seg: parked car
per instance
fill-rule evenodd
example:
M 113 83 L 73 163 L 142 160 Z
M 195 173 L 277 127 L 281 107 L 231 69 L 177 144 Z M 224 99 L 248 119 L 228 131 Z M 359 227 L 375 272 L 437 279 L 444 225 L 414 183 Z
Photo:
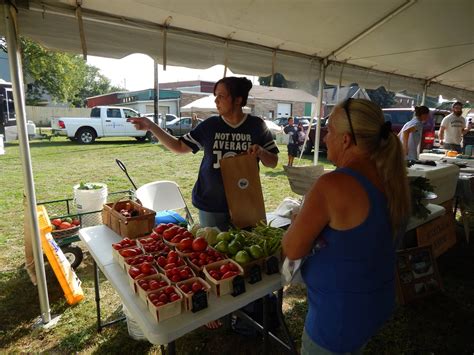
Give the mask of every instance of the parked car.
M 121 137 L 125 136 L 134 137 L 139 141 L 144 141 L 151 138 L 151 133 L 137 130 L 133 124 L 127 121 L 128 118 L 141 116 L 138 112 L 127 107 L 109 106 L 97 106 L 91 109 L 90 117 L 66 117 L 52 118 L 51 125 L 53 134 L 66 136 L 72 141 L 76 141 L 82 144 L 92 144 L 97 138 L 104 137 Z
M 288 117 L 280 117 L 273 120 L 273 122 L 279 126 L 285 127 L 284 126 L 288 125 Z M 294 119 L 294 124 L 297 125 L 300 121 L 301 120 L 304 126 L 305 124 L 309 125 L 309 120 L 305 117 L 293 117 Z
M 432 149 L 435 145 L 435 141 L 442 119 L 450 112 L 446 110 L 430 109 L 430 118 L 424 123 L 421 144 L 421 151 L 425 149 Z M 381 110 L 383 110 L 385 121 L 392 121 L 392 130 L 397 134 L 399 133 L 405 123 L 412 119 L 414 115 L 414 108 L 386 108 Z
M 166 128 L 169 133 L 173 135 L 178 136 L 184 135 L 188 133 L 192 130 L 192 118 L 190 117 L 180 117 L 182 118 L 177 118 L 171 121 L 166 123 Z M 198 117 L 198 122 L 197 124 L 201 123 L 203 120 L 199 118 Z
M 166 114 L 166 122 L 167 124 L 172 121 L 177 119 L 178 118 L 176 115 L 170 114 Z M 154 113 L 146 113 L 141 115 L 144 117 L 146 117 L 152 120 L 154 120 Z M 160 112 L 159 115 L 159 121 L 158 123 L 161 128 L 162 125 L 163 116 Z
M 435 141 L 439 130 L 439 126 L 442 120 L 450 112 L 446 110 L 430 109 L 431 117 L 425 122 L 423 132 L 421 146 L 421 150 L 426 149 L 431 149 L 436 146 Z M 392 121 L 392 130 L 398 135 L 404 124 L 413 118 L 414 112 L 414 108 L 386 108 L 382 110 L 384 114 L 385 121 Z M 320 138 L 319 150 L 325 152 L 327 149 L 324 138 L 327 133 L 327 129 L 326 124 L 328 116 L 322 119 Z M 314 146 L 316 125 L 313 125 L 310 131 L 308 142 L 305 148 L 305 154 L 310 154 Z
M 267 127 L 270 131 L 272 133 L 273 139 L 276 139 L 276 135 L 277 133 L 281 133 L 283 129 L 282 127 L 278 125 L 274 122 L 270 120 L 264 120 L 264 123 L 265 121 Z

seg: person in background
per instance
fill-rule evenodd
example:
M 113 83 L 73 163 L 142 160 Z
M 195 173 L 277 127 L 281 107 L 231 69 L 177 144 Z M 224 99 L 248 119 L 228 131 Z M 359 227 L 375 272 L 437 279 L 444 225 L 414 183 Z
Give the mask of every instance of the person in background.
M 409 121 L 404 125 L 399 133 L 399 137 L 402 143 L 406 156 L 407 160 L 418 160 L 419 155 L 419 151 L 423 130 L 423 123 L 429 119 L 430 115 L 430 111 L 428 107 L 424 106 L 415 106 L 415 116 Z
M 297 156 L 301 156 L 300 155 L 304 147 L 303 146 L 305 139 L 305 133 L 303 125 L 300 121 L 297 126 L 297 133 L 295 136 L 295 143 L 297 144 L 298 148 L 298 152 Z
M 288 135 L 288 146 L 287 144 L 288 152 L 288 166 L 293 166 L 293 163 L 294 159 L 298 154 L 298 146 L 296 142 L 295 144 L 295 137 L 297 143 L 297 128 L 298 127 L 294 126 L 294 121 L 293 117 L 289 117 L 288 120 L 288 125 L 284 127 L 284 133 Z
M 443 148 L 447 150 L 452 150 L 462 153 L 461 142 L 464 135 L 472 128 L 472 124 L 469 124 L 466 128 L 466 121 L 462 114 L 463 103 L 457 101 L 452 106 L 452 113 L 449 115 L 443 118 L 440 129 L 439 133 L 439 137 L 440 143 Z
M 369 100 L 349 99 L 334 108 L 328 120 L 328 132 L 325 138 L 328 159 L 336 165 L 337 169 L 320 177 L 306 196 L 302 206 L 282 240 L 283 253 L 292 260 L 304 258 L 300 272 L 307 287 L 309 309 L 302 338 L 301 354 L 361 354 L 366 343 L 392 315 L 395 303 L 395 281 L 396 239 L 406 223 L 410 208 L 410 196 L 404 154 L 400 139 L 391 131 L 391 122 L 385 122 L 381 108 Z
M 194 129 L 198 124 L 199 123 L 198 120 L 197 114 L 193 113 L 192 116 L 191 121 L 192 129 Z

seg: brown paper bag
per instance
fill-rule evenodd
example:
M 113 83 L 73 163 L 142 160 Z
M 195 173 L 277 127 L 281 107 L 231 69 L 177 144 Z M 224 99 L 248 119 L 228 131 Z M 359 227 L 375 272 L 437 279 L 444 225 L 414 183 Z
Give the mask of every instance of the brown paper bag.
M 257 159 L 248 154 L 241 154 L 233 157 L 225 158 L 220 160 L 221 173 L 223 178 L 224 187 L 230 215 L 232 223 L 239 228 L 254 227 L 260 220 L 266 220 L 265 208 L 258 167 Z

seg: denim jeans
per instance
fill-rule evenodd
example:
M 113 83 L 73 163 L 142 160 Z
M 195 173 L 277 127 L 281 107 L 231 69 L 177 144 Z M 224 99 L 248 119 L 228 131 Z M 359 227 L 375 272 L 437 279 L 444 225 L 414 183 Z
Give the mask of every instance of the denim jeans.
M 362 355 L 365 345 L 360 348 L 350 352 L 339 353 L 333 352 L 324 348 L 320 346 L 311 339 L 306 332 L 304 328 L 302 338 L 301 355 Z
M 230 217 L 229 213 L 224 213 L 210 212 L 199 210 L 199 219 L 201 227 L 217 227 L 221 231 L 227 231 L 230 226 Z

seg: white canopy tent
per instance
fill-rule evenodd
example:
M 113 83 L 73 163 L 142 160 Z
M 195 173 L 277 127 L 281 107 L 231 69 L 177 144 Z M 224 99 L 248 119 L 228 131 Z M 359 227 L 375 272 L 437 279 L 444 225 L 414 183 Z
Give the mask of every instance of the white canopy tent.
M 32 216 L 36 219 L 34 187 L 28 143 L 20 60 L 16 42 L 18 34 L 24 35 L 50 48 L 78 53 L 119 58 L 135 52 L 145 53 L 164 65 L 176 65 L 197 68 L 206 68 L 220 63 L 237 73 L 265 76 L 278 72 L 283 74 L 288 80 L 309 81 L 319 80 L 321 93 L 324 82 L 343 85 L 355 82 L 366 88 L 384 87 L 393 91 L 406 90 L 413 93 L 474 101 L 474 33 L 471 26 L 474 10 L 474 2 L 470 0 L 332 0 L 301 0 L 289 1 L 241 0 L 237 1 L 207 0 L 117 0 L 113 1 L 91 0 L 18 0 L 12 8 L 8 0 L 2 9 L 5 20 L 0 26 L 0 33 L 7 34 L 7 38 L 22 152 L 26 194 Z M 37 270 L 42 314 L 45 322 L 49 321 L 49 307 L 44 298 L 45 291 L 44 270 Z M 34 220 L 35 252 L 38 260 L 41 253 L 38 226 Z M 318 95 L 317 115 L 319 119 L 322 95 Z M 314 145 L 318 146 L 319 128 Z
M 214 101 L 215 99 L 214 95 L 210 95 L 198 99 L 182 107 L 181 107 L 180 111 L 183 113 L 203 112 L 210 113 L 217 113 L 216 105 Z M 245 113 L 250 113 L 251 111 L 249 107 L 245 106 L 242 111 Z

